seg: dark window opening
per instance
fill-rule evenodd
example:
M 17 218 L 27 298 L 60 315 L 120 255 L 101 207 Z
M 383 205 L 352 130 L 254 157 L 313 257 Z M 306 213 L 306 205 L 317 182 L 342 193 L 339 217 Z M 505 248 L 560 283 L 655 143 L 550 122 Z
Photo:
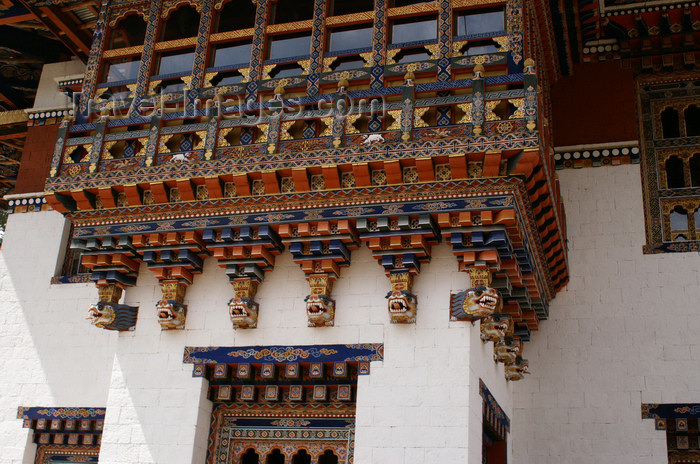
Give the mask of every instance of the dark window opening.
M 334 452 L 330 450 L 326 450 L 321 456 L 319 456 L 318 464 L 338 464 L 338 458 L 334 453 Z
M 671 138 L 680 137 L 680 132 L 678 112 L 672 108 L 666 108 L 661 114 L 661 119 L 663 134 L 663 138 Z
M 270 78 L 277 78 L 297 76 L 302 74 L 304 70 L 301 66 L 296 63 L 287 64 L 276 66 L 270 73 Z
M 672 231 L 683 231 L 688 230 L 688 215 L 686 210 L 679 206 L 676 206 L 670 214 L 670 225 Z
M 277 2 L 272 4 L 271 24 L 278 24 L 313 19 L 313 12 L 314 0 L 278 0 Z
M 455 13 L 455 23 L 454 34 L 457 36 L 483 34 L 505 31 L 505 16 L 503 10 L 491 10 L 489 11 L 466 11 Z
M 189 37 L 197 36 L 198 34 L 200 19 L 200 14 L 194 7 L 187 5 L 180 7 L 170 14 L 169 18 L 162 24 L 161 41 L 167 41 Z
M 435 0 L 392 0 L 391 2 L 391 6 L 394 7 L 400 7 L 418 4 L 431 3 Z
M 691 183 L 692 187 L 700 187 L 700 153 L 696 153 L 689 161 L 690 172 L 691 176 Z
M 393 20 L 391 27 L 390 44 L 396 44 L 426 40 L 435 40 L 437 37 L 437 16 L 431 16 L 429 17 L 414 17 L 403 19 Z
M 120 81 L 133 80 L 137 80 L 140 64 L 140 56 L 122 58 L 105 62 L 103 69 L 102 83 L 116 82 Z
M 79 163 L 84 158 L 88 155 L 88 153 L 86 149 L 81 145 L 82 146 L 79 146 L 75 149 L 69 154 L 70 159 L 75 163 Z
M 310 51 L 311 37 L 310 32 L 306 32 L 302 34 L 287 35 L 270 37 L 268 44 L 268 59 L 280 59 L 300 56 L 309 55 Z
M 700 230 L 700 208 L 694 212 L 694 221 L 696 232 L 699 230 Z
M 241 464 L 259 464 L 259 457 L 257 453 L 255 453 L 254 449 L 250 448 L 246 452 L 242 457 L 241 462 Z
M 372 11 L 374 8 L 374 0 L 332 0 L 329 10 L 329 16 L 337 16 L 362 12 L 367 11 Z
M 81 265 L 83 249 L 71 248 L 70 243 L 66 251 L 66 255 L 61 272 L 61 276 L 70 276 L 82 274 L 90 274 L 90 269 Z
M 266 459 L 267 464 L 284 464 L 285 458 L 284 456 L 279 449 L 274 449 L 267 457 L 267 461 Z
M 696 136 L 700 135 L 700 110 L 697 105 L 692 105 L 686 109 L 684 113 L 684 117 L 686 129 L 686 136 Z
M 418 48 L 414 48 L 404 49 L 399 52 L 393 59 L 398 63 L 403 63 L 425 61 L 431 58 L 430 54 L 422 47 Z
M 331 52 L 371 47 L 372 43 L 373 26 L 370 24 L 334 29 L 329 29 L 328 36 L 327 51 Z
M 107 49 L 116 49 L 143 45 L 145 40 L 146 24 L 145 20 L 139 14 L 131 14 L 118 22 L 115 28 L 111 29 L 109 43 Z
M 177 74 L 181 75 L 191 73 L 194 59 L 194 49 L 183 49 L 174 51 L 164 52 L 158 55 L 156 75 L 162 75 Z
M 237 71 L 229 71 L 231 72 L 218 73 L 211 81 L 212 86 L 227 85 L 233 85 L 241 83 L 245 77 Z
M 213 48 L 211 63 L 211 66 L 217 67 L 246 64 L 247 67 L 251 58 L 251 54 L 252 44 L 249 42 L 240 42 L 223 45 L 218 45 Z
M 482 444 L 483 464 L 507 464 L 507 454 L 506 441 L 499 438 L 498 435 L 491 430 L 486 421 L 484 421 L 482 436 Z
M 356 69 L 361 68 L 365 66 L 365 62 L 359 55 L 355 55 L 340 57 L 333 62 L 330 67 L 332 71 L 338 71 Z
M 292 460 L 292 464 L 311 464 L 311 457 L 307 452 L 305 449 L 300 449 L 298 453 L 294 455 Z
M 132 140 L 123 140 L 119 141 L 110 147 L 109 152 L 113 160 L 114 159 L 132 158 L 142 147 L 140 143 L 137 139 Z
M 666 161 L 665 166 L 667 182 L 667 187 L 671 189 L 676 188 L 681 188 L 685 187 L 685 182 L 683 168 L 683 163 L 681 159 L 675 156 L 672 156 Z
M 218 14 L 215 32 L 222 32 L 253 28 L 255 23 L 256 11 L 255 3 L 248 0 L 232 0 L 227 3 Z
M 498 52 L 498 46 L 493 43 L 494 42 L 488 41 L 490 42 L 481 42 L 467 43 L 462 49 L 464 55 L 477 55 L 490 54 Z
M 104 92 L 100 94 L 99 98 L 102 100 L 107 100 L 124 101 L 130 95 L 130 90 L 125 86 L 114 86 L 109 88 Z
M 163 81 L 154 89 L 156 94 L 165 93 L 170 93 L 182 91 L 185 87 L 184 82 L 180 79 L 169 79 Z

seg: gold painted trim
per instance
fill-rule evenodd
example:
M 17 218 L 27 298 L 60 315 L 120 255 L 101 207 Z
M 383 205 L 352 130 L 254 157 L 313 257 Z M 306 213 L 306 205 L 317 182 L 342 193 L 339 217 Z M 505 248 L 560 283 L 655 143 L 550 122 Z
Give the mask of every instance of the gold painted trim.
M 306 29 L 313 29 L 313 18 L 308 20 L 300 21 L 288 23 L 269 25 L 266 28 L 266 33 L 269 34 L 284 32 L 298 33 L 305 32 Z
M 140 45 L 141 46 L 136 46 L 124 48 L 110 50 L 106 50 L 103 54 L 103 58 L 108 59 L 127 56 L 131 55 L 142 54 L 144 46 Z
M 167 50 L 172 49 L 176 49 L 182 47 L 188 46 L 192 46 L 196 45 L 197 41 L 197 37 L 190 37 L 188 38 L 178 39 L 170 41 L 164 42 L 159 42 L 155 44 L 154 49 L 157 51 Z
M 209 44 L 213 44 L 219 42 L 234 39 L 250 38 L 252 39 L 254 35 L 254 28 L 249 28 L 240 30 L 228 31 L 211 34 L 209 40 Z
M 345 25 L 350 25 L 363 22 L 372 22 L 374 18 L 374 11 L 367 11 L 365 12 L 357 13 L 339 16 L 332 16 L 326 18 L 326 26 Z

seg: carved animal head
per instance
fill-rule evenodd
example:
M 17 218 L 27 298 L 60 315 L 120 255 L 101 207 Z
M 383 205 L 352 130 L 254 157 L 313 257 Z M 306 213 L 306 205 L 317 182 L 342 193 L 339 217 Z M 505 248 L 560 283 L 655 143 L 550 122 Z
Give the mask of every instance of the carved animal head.
M 88 311 L 88 319 L 96 327 L 105 329 L 113 323 L 116 318 L 116 314 L 111 304 L 103 302 L 99 302 L 96 304 L 91 305 Z
M 122 331 L 131 330 L 135 328 L 138 312 L 138 307 L 134 307 L 103 301 L 101 301 L 96 304 L 90 306 L 87 319 L 95 326 L 101 329 Z
M 505 376 L 507 380 L 511 381 L 515 381 L 519 380 L 523 378 L 525 374 L 530 374 L 529 369 L 529 364 L 528 360 L 524 359 L 520 356 L 517 356 L 514 362 L 510 364 L 505 364 Z
M 485 342 L 489 341 L 498 342 L 504 339 L 507 335 L 512 334 L 512 319 L 506 314 L 495 313 L 482 321 L 481 326 L 481 339 Z
M 253 300 L 249 298 L 242 298 L 234 297 L 228 302 L 229 311 L 229 315 L 234 328 L 255 328 L 257 325 L 258 311 L 259 305 Z
M 175 300 L 160 300 L 157 304 L 156 310 L 157 308 L 158 321 L 163 330 L 184 329 L 186 318 L 187 307 Z
M 501 310 L 502 306 L 502 299 L 498 291 L 492 288 L 483 286 L 478 286 L 467 290 L 463 308 L 467 315 L 474 319 L 484 319 L 492 314 Z
M 494 361 L 506 364 L 514 363 L 520 352 L 520 343 L 515 341 L 512 337 L 506 336 L 505 338 L 495 343 L 494 348 Z
M 309 327 L 328 326 L 332 326 L 334 322 L 334 301 L 326 295 L 308 295 L 305 299 Z
M 415 322 L 417 307 L 417 299 L 414 294 L 406 290 L 394 291 L 387 293 L 386 297 L 388 301 L 388 309 L 392 323 L 411 323 Z

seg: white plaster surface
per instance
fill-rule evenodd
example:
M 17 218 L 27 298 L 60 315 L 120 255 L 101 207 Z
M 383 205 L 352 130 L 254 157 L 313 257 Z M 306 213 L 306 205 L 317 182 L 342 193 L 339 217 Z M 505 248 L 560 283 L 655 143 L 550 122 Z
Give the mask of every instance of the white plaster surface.
M 641 402 L 697 402 L 700 397 L 700 376 L 697 369 L 700 289 L 698 254 L 642 255 L 644 235 L 639 169 L 635 165 L 560 172 L 568 219 L 571 281 L 552 303 L 550 315 L 525 348 L 532 374 L 519 383 L 505 383 L 502 366 L 491 362 L 492 344 L 481 344 L 477 324 L 449 322 L 449 294 L 469 287 L 467 274 L 457 272 L 457 263 L 446 243 L 435 247 L 432 262 L 424 267 L 414 286 L 420 306 L 416 325 L 390 325 L 384 297 L 390 284 L 366 247 L 353 252 L 353 266 L 344 270 L 333 291 L 337 304 L 335 328 L 307 328 L 303 298 L 309 291 L 303 273 L 285 251 L 258 291 L 259 328 L 233 331 L 225 306 L 233 291 L 222 269 L 210 257 L 187 294 L 187 331 L 160 332 L 154 308 L 161 292 L 151 272 L 142 267 L 137 286 L 128 290 L 124 302 L 141 307 L 135 332 L 117 334 L 92 327 L 83 317 L 98 293 L 92 284 L 49 285 L 60 258 L 65 221 L 55 212 L 11 215 L 0 255 L 0 463 L 32 463 L 34 449 L 16 414 L 17 406 L 108 406 L 100 461 L 106 463 L 204 463 L 211 412 L 204 381 L 190 377 L 192 366 L 181 363 L 184 346 L 235 346 L 285 344 L 385 343 L 385 361 L 373 363 L 371 375 L 359 378 L 355 463 L 479 462 L 481 446 L 481 403 L 477 383 L 481 377 L 512 420 L 510 462 L 521 464 L 600 463 L 660 464 L 667 462 L 664 433 L 655 431 L 653 421 L 641 419 Z
M 106 404 L 113 354 L 116 347 L 116 334 L 94 329 L 85 319 L 88 306 L 96 300 L 96 290 L 93 284 L 49 285 L 64 247 L 62 239 L 66 221 L 56 211 L 10 215 L 0 253 L 0 463 L 34 463 L 34 446 L 28 442 L 30 431 L 22 428 L 22 421 L 17 419 L 17 408 L 21 406 L 102 407 Z
M 351 268 L 344 269 L 332 292 L 337 304 L 335 327 L 308 328 L 303 298 L 310 290 L 302 272 L 286 251 L 278 257 L 274 271 L 267 275 L 255 298 L 260 304 L 259 327 L 253 330 L 233 330 L 226 306 L 234 291 L 213 257 L 206 260 L 203 274 L 197 275 L 187 294 L 187 330 L 162 332 L 156 318 L 155 305 L 160 298 L 160 287 L 150 271 L 142 265 L 137 286 L 127 290 L 124 303 L 141 307 L 135 332 L 118 333 L 97 329 L 84 320 L 88 306 L 98 298 L 94 284 L 49 285 L 61 257 L 65 220 L 56 212 L 11 215 L 0 257 L 0 360 L 1 463 L 31 463 L 35 447 L 28 445 L 29 432 L 16 417 L 17 406 L 107 406 L 100 458 L 101 463 L 201 463 L 205 462 L 212 404 L 206 399 L 206 381 L 191 376 L 192 365 L 182 363 L 184 346 L 234 346 L 291 344 L 384 343 L 385 361 L 372 363 L 371 375 L 359 378 L 355 458 L 357 464 L 384 463 L 462 462 L 479 458 L 481 447 L 481 399 L 478 393 L 478 378 L 483 378 L 507 413 L 511 415 L 510 394 L 501 367 L 491 362 L 492 346 L 480 343 L 478 325 L 449 321 L 449 294 L 469 287 L 468 274 L 457 272 L 457 263 L 447 243 L 434 247 L 432 263 L 424 266 L 414 285 L 419 307 L 416 325 L 390 325 L 385 296 L 391 284 L 365 246 L 353 253 Z
M 466 274 L 457 272 L 457 262 L 446 244 L 435 248 L 432 264 L 425 266 L 413 287 L 420 301 L 416 325 L 390 325 L 384 296 L 389 289 L 389 281 L 366 247 L 353 252 L 352 267 L 343 270 L 333 289 L 336 306 L 335 327 L 308 328 L 303 298 L 309 291 L 303 273 L 286 252 L 278 257 L 274 270 L 267 275 L 256 296 L 260 306 L 258 326 L 255 330 L 233 330 L 227 312 L 226 303 L 233 293 L 226 276 L 212 257 L 206 261 L 203 274 L 197 276 L 187 293 L 188 315 L 186 331 L 161 332 L 154 309 L 161 292 L 150 271 L 142 267 L 137 287 L 127 290 L 126 303 L 140 306 L 139 321 L 133 333 L 120 334 L 110 387 L 100 460 L 106 463 L 170 463 L 204 463 L 211 410 L 203 380 L 191 378 L 192 366 L 182 364 L 183 346 L 236 346 L 289 344 L 384 343 L 385 361 L 372 363 L 371 376 L 361 376 L 358 387 L 355 463 L 422 463 L 427 461 L 462 462 L 467 460 L 469 440 L 476 440 L 476 451 L 481 451 L 481 399 L 478 394 L 478 378 L 486 376 L 510 413 L 509 395 L 502 371 L 490 360 L 492 345 L 483 346 L 478 339 L 478 326 L 449 322 L 449 293 L 467 288 L 469 280 Z M 487 363 L 472 362 L 471 350 L 487 352 Z M 472 349 L 470 339 L 479 342 Z M 469 436 L 469 428 L 479 431 Z
M 642 196 L 639 165 L 559 171 L 568 221 L 570 282 L 550 306 L 550 319 L 542 323 L 525 350 L 532 374 L 514 387 L 513 462 L 520 464 L 601 463 L 630 464 L 660 464 L 668 462 L 664 432 L 654 430 L 653 420 L 641 420 L 641 403 L 700 403 L 700 372 L 698 368 L 700 321 L 700 256 L 696 253 L 642 255 L 642 247 L 645 241 Z
M 84 71 L 86 66 L 77 58 L 69 61 L 45 64 L 42 69 L 40 80 L 32 110 L 66 108 L 72 105 L 71 99 L 58 91 L 58 85 L 55 78 L 63 78 L 67 76 L 81 75 Z

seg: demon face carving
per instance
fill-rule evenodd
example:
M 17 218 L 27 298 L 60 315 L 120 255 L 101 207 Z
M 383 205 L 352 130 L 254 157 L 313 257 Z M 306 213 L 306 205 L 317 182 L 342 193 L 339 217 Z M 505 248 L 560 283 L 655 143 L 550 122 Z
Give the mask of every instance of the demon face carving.
M 87 320 L 97 327 L 108 330 L 115 330 L 119 331 L 134 330 L 137 318 L 138 307 L 134 307 L 101 301 L 89 307 Z
M 501 362 L 505 364 L 510 364 L 515 362 L 516 358 L 520 353 L 520 342 L 516 342 L 512 337 L 507 336 L 502 340 L 496 342 L 494 346 L 494 362 Z
M 492 288 L 483 286 L 478 286 L 467 290 L 463 307 L 466 314 L 475 319 L 483 319 L 501 310 L 502 306 L 502 300 L 498 291 Z
M 387 293 L 386 297 L 388 301 L 388 309 L 392 323 L 415 323 L 417 310 L 417 299 L 414 294 L 407 290 L 398 290 Z
M 450 311 L 451 315 L 451 320 L 456 320 L 461 321 L 465 320 L 470 321 L 482 320 L 501 310 L 503 305 L 501 296 L 496 289 L 484 286 L 477 286 L 466 291 L 451 295 Z
M 512 334 L 513 330 L 513 323 L 511 317 L 505 314 L 495 313 L 481 322 L 481 341 L 486 342 L 490 341 L 499 342 L 505 338 L 508 335 Z
M 156 310 L 157 308 L 158 321 L 163 330 L 184 329 L 186 320 L 187 307 L 175 300 L 160 300 L 157 304 Z
M 250 298 L 244 298 L 234 297 L 228 302 L 229 311 L 229 315 L 234 328 L 255 328 L 257 325 L 259 304 Z
M 334 301 L 324 294 L 320 294 L 316 295 L 309 295 L 305 298 L 308 321 L 308 327 L 334 326 L 334 311 L 335 305 Z
M 530 373 L 528 369 L 529 365 L 528 360 L 522 358 L 521 356 L 517 356 L 514 362 L 510 364 L 505 364 L 505 378 L 509 381 L 514 381 L 521 380 L 525 375 Z

